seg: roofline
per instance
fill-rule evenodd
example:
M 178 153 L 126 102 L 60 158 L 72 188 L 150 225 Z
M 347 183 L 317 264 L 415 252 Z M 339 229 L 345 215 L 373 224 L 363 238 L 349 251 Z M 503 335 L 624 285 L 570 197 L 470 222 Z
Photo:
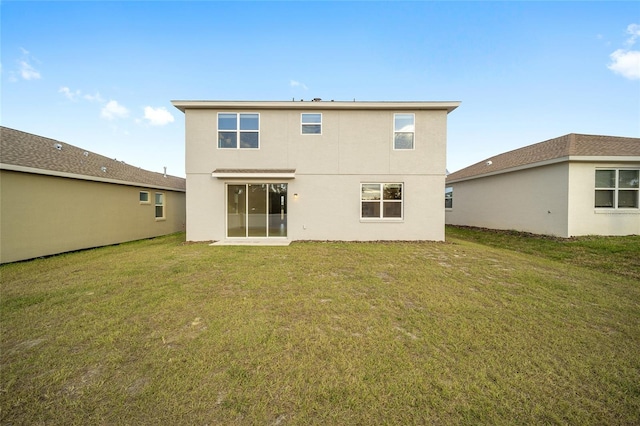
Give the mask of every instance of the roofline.
M 477 179 L 518 171 L 540 167 L 555 164 L 569 162 L 578 162 L 621 163 L 625 163 L 629 162 L 634 163 L 640 162 L 640 156 L 565 156 L 547 160 L 494 171 L 456 179 L 446 179 L 446 183 L 450 184 Z
M 234 109 L 289 110 L 446 110 L 448 114 L 458 107 L 462 103 L 459 101 L 292 101 L 234 101 L 208 100 L 174 100 L 170 102 L 178 109 L 184 113 L 188 109 Z
M 0 164 L 0 170 L 4 170 L 43 175 L 48 176 L 68 178 L 80 180 L 99 182 L 147 188 L 181 192 L 186 192 L 186 189 L 182 189 L 168 186 L 161 186 L 136 182 L 126 181 L 115 179 L 95 177 L 96 176 L 83 175 L 71 173 L 41 169 L 23 166 L 1 163 Z

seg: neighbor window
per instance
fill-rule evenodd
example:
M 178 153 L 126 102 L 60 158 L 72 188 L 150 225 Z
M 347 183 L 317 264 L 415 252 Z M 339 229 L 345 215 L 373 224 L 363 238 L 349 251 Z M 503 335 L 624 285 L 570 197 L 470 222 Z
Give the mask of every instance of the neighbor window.
M 361 219 L 402 219 L 403 215 L 403 183 L 361 183 Z
M 218 148 L 228 148 L 255 149 L 259 148 L 259 113 L 218 113 Z
M 322 134 L 322 113 L 301 113 L 301 134 Z
M 640 169 L 605 169 L 595 171 L 595 208 L 614 208 L 622 209 L 639 207 L 639 197 L 640 187 L 639 183 L 640 173 Z
M 394 114 L 394 150 L 414 149 L 415 118 L 415 114 L 408 114 L 405 113 L 401 114 Z
M 165 205 L 164 194 L 162 193 L 155 193 L 155 218 L 158 219 L 164 219 L 165 217 Z
M 149 204 L 150 200 L 149 199 L 149 192 L 144 191 L 140 191 L 139 194 L 139 200 L 141 204 Z
M 453 188 L 451 187 L 446 187 L 445 190 L 445 208 L 452 208 L 453 206 Z

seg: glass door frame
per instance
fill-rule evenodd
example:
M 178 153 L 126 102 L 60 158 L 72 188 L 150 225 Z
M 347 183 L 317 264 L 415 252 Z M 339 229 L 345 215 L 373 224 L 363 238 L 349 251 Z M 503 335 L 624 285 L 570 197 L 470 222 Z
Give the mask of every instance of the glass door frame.
M 260 239 L 287 238 L 288 183 L 280 182 L 248 182 L 226 182 L 224 195 L 225 199 L 225 239 Z M 262 186 L 265 190 L 264 205 L 260 206 L 251 203 L 249 191 L 251 186 Z M 235 194 L 236 212 L 230 212 L 230 191 L 232 187 L 241 187 Z M 234 223 L 239 223 L 238 229 L 244 228 L 244 235 L 230 235 L 231 218 Z M 251 213 L 252 205 L 265 208 L 264 213 L 260 208 L 254 217 Z M 264 235 L 251 235 L 252 229 L 257 231 L 264 230 Z M 259 223 L 261 214 L 264 216 L 264 228 Z M 237 196 L 242 196 L 243 200 L 238 200 Z M 258 226 L 253 225 L 258 219 Z M 279 211 L 271 211 L 279 207 Z M 280 188 L 275 190 L 274 186 Z M 232 219 L 232 215 L 237 216 Z M 279 197 L 274 199 L 271 197 Z

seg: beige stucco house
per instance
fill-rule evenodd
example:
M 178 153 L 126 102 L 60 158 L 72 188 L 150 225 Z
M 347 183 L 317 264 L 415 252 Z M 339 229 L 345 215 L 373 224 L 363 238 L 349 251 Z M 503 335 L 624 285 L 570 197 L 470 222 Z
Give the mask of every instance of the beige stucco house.
M 307 240 L 444 240 L 444 210 L 441 199 L 445 176 L 447 114 L 458 106 L 459 102 L 331 102 L 316 100 L 309 101 L 172 101 L 186 116 L 187 239 L 197 241 L 213 240 L 225 243 L 253 241 L 261 242 Z
M 564 237 L 588 235 L 625 235 L 640 234 L 639 182 L 640 174 L 640 138 L 569 134 L 492 157 L 448 175 L 446 180 L 445 199 L 447 224 L 472 226 L 506 230 L 513 230 Z
M 185 179 L 144 170 L 82 149 L 66 143 L 0 126 L 0 263 L 10 262 L 157 236 L 182 231 L 185 227 Z

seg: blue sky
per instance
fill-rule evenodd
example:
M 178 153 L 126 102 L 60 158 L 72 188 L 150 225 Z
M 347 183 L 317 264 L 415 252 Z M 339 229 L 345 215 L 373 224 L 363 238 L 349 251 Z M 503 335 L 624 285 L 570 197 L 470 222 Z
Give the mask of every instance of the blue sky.
M 275 100 L 308 99 L 378 101 L 462 101 L 461 106 L 449 115 L 447 169 L 452 172 L 496 154 L 569 133 L 582 133 L 640 137 L 640 2 L 211 2 L 207 1 L 177 2 L 148 1 L 126 2 L 1 2 L 1 125 L 63 141 L 150 170 L 184 176 L 184 115 L 170 104 L 170 100 Z

